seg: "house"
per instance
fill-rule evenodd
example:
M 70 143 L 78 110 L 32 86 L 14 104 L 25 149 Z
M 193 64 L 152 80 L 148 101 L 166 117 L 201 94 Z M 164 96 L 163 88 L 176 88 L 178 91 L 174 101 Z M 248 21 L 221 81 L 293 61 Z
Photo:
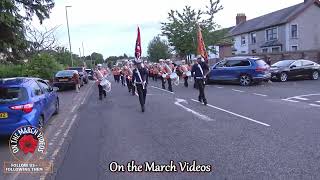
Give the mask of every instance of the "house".
M 236 25 L 229 30 L 228 37 L 232 39 L 232 43 L 220 45 L 220 57 L 243 54 L 269 53 L 273 53 L 293 51 L 320 50 L 320 0 L 305 0 L 302 3 L 283 9 L 270 13 L 247 21 L 245 14 L 238 14 L 236 17 Z

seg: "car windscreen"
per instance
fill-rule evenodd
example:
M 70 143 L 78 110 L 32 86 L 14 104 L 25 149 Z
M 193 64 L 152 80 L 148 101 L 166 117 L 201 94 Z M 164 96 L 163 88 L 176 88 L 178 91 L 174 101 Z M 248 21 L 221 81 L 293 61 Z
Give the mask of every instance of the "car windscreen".
M 82 72 L 84 70 L 81 68 L 67 68 L 70 70 L 77 70 L 78 72 Z
M 27 99 L 27 93 L 25 88 L 19 87 L 0 87 L 0 104 L 11 103 L 19 101 L 23 101 Z
M 64 77 L 73 76 L 74 71 L 59 71 L 58 73 L 57 71 L 56 77 Z
M 272 67 L 287 67 L 291 65 L 289 64 L 291 64 L 295 61 L 293 60 L 283 60 L 285 61 L 280 61 L 272 65 Z

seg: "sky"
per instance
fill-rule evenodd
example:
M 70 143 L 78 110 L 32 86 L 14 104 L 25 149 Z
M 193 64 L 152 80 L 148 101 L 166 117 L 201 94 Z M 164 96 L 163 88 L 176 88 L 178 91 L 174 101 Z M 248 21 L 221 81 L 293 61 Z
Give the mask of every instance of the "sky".
M 65 6 L 73 6 L 68 9 L 68 14 L 72 52 L 78 55 L 80 47 L 82 56 L 82 42 L 84 46 L 84 55 L 88 55 L 93 52 L 97 52 L 103 54 L 104 58 L 126 54 L 130 56 L 134 55 L 135 42 L 137 34 L 137 25 L 141 28 L 142 51 L 143 56 L 147 56 L 147 48 L 148 44 L 153 37 L 161 33 L 161 22 L 166 22 L 169 10 L 182 10 L 187 4 L 197 9 L 203 9 L 209 4 L 210 0 L 55 0 L 55 5 L 50 15 L 50 19 L 46 19 L 41 26 L 35 17 L 32 24 L 39 29 L 48 28 L 59 26 L 56 33 L 59 45 L 69 48 L 67 29 Z M 217 13 L 214 20 L 223 28 L 234 26 L 237 13 L 246 13 L 247 20 L 303 2 L 303 0 L 221 0 L 221 4 L 225 8 Z

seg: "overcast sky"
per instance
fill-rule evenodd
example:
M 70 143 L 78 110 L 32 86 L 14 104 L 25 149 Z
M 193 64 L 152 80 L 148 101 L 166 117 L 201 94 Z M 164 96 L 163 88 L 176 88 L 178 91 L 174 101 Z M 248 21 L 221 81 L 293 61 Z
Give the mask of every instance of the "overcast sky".
M 172 9 L 182 10 L 185 5 L 190 5 L 195 8 L 204 8 L 209 2 L 209 0 L 55 0 L 56 4 L 50 16 L 50 19 L 46 20 L 42 26 L 49 28 L 60 25 L 57 32 L 58 41 L 61 46 L 69 47 L 68 42 L 65 7 L 67 5 L 73 6 L 68 9 L 70 32 L 71 36 L 72 48 L 73 53 L 79 54 L 79 49 L 84 42 L 84 54 L 87 55 L 95 51 L 103 54 L 105 58 L 112 55 L 121 55 L 125 53 L 133 56 L 136 36 L 136 28 L 138 24 L 141 29 L 141 33 L 143 56 L 145 56 L 148 43 L 155 36 L 161 33 L 160 28 L 160 22 L 166 21 L 167 13 Z M 237 13 L 245 13 L 248 20 L 289 6 L 303 2 L 303 0 L 234 0 L 221 0 L 224 9 L 216 14 L 215 21 L 223 27 L 229 27 L 235 25 L 235 18 Z

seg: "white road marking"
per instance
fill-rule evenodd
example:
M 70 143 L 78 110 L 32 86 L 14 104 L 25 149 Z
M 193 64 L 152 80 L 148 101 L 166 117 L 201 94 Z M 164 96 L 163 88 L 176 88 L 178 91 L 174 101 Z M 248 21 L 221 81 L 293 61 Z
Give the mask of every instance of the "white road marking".
M 256 93 L 253 93 L 253 94 L 258 96 L 267 97 L 268 95 Z
M 232 91 L 239 92 L 246 92 L 244 91 L 238 90 L 236 89 L 232 89 Z
M 71 113 L 73 113 L 77 107 L 77 105 L 76 105 L 72 108 Z
M 311 106 L 316 107 L 320 107 L 320 105 L 316 104 L 308 104 Z
M 247 120 L 263 125 L 268 127 L 271 125 L 255 120 L 250 118 L 236 113 L 220 108 L 209 104 L 206 105 L 215 109 L 218 109 L 219 110 L 233 115 Z M 193 100 L 191 101 L 198 102 L 198 101 L 194 99 L 190 99 Z
M 173 94 L 175 93 L 173 92 L 171 92 L 167 90 L 153 86 L 149 86 L 151 87 L 159 90 Z
M 315 101 L 318 103 L 320 103 L 320 101 Z
M 292 102 L 296 103 L 300 101 L 297 101 L 289 99 L 281 99 L 284 101 Z
M 220 86 L 216 86 L 216 88 L 217 88 L 221 89 L 225 87 Z
M 302 100 L 306 101 L 310 99 L 299 97 L 291 97 L 294 99 Z
M 136 94 L 134 95 L 139 96 L 137 92 L 134 93 Z
M 183 108 L 185 110 L 193 114 L 201 119 L 205 121 L 214 121 L 214 120 L 207 116 L 193 110 L 189 108 L 188 108 L 181 104 L 182 102 L 187 104 L 187 101 L 183 99 L 176 98 L 176 100 L 175 105 L 176 105 Z

